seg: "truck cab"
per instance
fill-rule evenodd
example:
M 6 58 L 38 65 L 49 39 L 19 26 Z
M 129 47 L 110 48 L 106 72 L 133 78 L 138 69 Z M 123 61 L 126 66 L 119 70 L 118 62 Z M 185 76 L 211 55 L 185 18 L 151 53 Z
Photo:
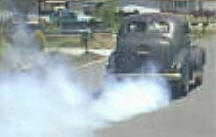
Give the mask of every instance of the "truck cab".
M 175 85 L 179 89 L 178 94 L 188 94 L 191 82 L 194 81 L 194 83 L 199 82 L 196 80 L 201 80 L 200 75 L 197 79 L 195 75 L 197 71 L 202 72 L 203 69 L 197 69 L 199 64 L 199 68 L 203 68 L 204 62 L 196 63 L 197 58 L 204 58 L 204 49 L 196 50 L 202 48 L 200 47 L 193 48 L 191 45 L 191 41 L 189 35 L 189 30 L 188 23 L 185 18 L 172 15 L 169 15 L 158 13 L 155 14 L 135 15 L 125 18 L 120 28 L 119 33 L 117 37 L 117 44 L 116 49 L 109 58 L 109 62 L 107 66 L 107 72 L 117 78 L 132 77 L 149 77 L 156 76 L 165 78 L 171 85 Z

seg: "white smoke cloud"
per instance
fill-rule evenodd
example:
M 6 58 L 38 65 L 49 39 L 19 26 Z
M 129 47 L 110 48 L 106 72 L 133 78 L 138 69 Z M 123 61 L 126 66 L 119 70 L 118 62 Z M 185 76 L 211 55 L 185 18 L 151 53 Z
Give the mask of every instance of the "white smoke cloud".
M 64 63 L 55 61 L 49 57 L 40 53 L 39 49 L 30 35 L 26 33 L 26 27 L 19 27 L 13 37 L 13 45 L 7 49 L 3 58 L 2 62 L 5 66 L 4 68 L 9 71 L 4 71 L 0 75 L 0 88 L 1 86 L 0 95 L 0 136 L 7 137 L 76 137 L 74 136 L 84 137 L 93 135 L 93 129 L 104 126 L 103 121 L 97 120 L 90 111 L 90 107 L 92 98 L 82 87 L 79 83 L 71 80 L 73 76 L 69 75 L 69 71 Z
M 134 80 L 130 79 L 129 79 L 119 82 L 115 81 L 114 83 L 113 81 L 109 83 L 104 91 L 104 93 L 95 103 L 93 107 L 94 110 L 102 116 L 105 120 L 117 122 L 130 119 L 131 118 L 139 114 L 151 112 L 155 110 L 159 109 L 168 105 L 170 100 L 170 96 L 166 85 L 164 81 L 163 80 L 143 79 Z
M 88 91 L 83 87 L 81 82 L 72 80 L 73 76 L 68 67 L 63 62 L 55 61 L 49 57 L 42 55 L 37 48 L 36 49 L 32 38 L 27 38 L 26 32 L 21 28 L 14 36 L 14 45 L 8 50 L 6 55 L 3 59 L 3 64 L 7 65 L 7 69 L 12 67 L 14 72 L 10 71 L 6 74 L 0 73 L 0 136 L 5 137 L 86 137 L 90 137 L 94 135 L 93 132 L 95 129 L 102 128 L 108 125 L 107 122 L 116 122 L 130 119 L 139 114 L 147 113 L 168 105 L 169 101 L 169 95 L 167 87 L 163 80 L 142 79 L 138 80 L 125 80 L 121 82 L 113 81 L 108 81 L 105 86 L 102 95 L 96 99 L 92 98 L 90 91 Z M 25 71 L 21 70 L 24 65 Z
M 75 84 L 69 80 L 68 75 L 65 74 L 65 69 L 60 67 L 53 70 L 50 68 L 47 69 L 51 71 L 45 76 L 41 77 L 36 73 L 28 73 L 30 72 L 18 73 L 16 72 L 9 76 L 5 79 L 0 81 L 0 85 L 1 89 L 0 94 L 0 135 L 6 137 L 53 137 L 51 136 L 60 137 L 73 137 L 77 136 L 84 137 L 93 135 L 93 130 L 97 128 L 105 126 L 103 122 L 95 117 L 90 110 L 90 107 L 92 99 L 78 84 Z

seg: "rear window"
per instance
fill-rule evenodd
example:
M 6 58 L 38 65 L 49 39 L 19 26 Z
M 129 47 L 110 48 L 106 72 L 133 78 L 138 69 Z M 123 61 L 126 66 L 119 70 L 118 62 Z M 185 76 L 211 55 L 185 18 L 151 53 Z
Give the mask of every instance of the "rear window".
M 169 24 L 166 22 L 160 21 L 162 22 L 154 22 L 150 24 L 149 23 L 148 30 L 149 32 L 158 33 L 169 33 Z
M 132 22 L 128 24 L 128 29 L 127 27 L 128 32 L 144 32 L 159 33 L 169 33 L 169 24 L 166 22 L 162 21 L 158 22 L 155 21 L 151 23 L 148 23 L 148 26 L 146 22 Z
M 145 32 L 147 28 L 147 26 L 145 22 L 131 22 L 133 23 L 129 23 L 128 28 L 128 32 Z

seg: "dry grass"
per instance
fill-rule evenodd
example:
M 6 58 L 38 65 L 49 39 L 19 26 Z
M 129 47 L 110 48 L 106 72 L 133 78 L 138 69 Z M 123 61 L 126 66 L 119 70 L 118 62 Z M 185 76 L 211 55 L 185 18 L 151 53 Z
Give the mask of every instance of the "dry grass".
M 47 36 L 47 46 L 50 47 L 84 47 L 83 43 L 82 45 L 81 39 L 79 35 L 54 35 L 52 36 Z M 93 36 L 89 38 L 88 44 L 90 49 L 101 49 L 99 48 L 111 49 L 115 48 L 116 42 L 116 37 L 111 34 L 101 34 L 97 33 L 99 34 L 93 34 Z
M 55 58 L 59 58 L 60 60 L 72 65 L 72 66 L 77 67 L 82 66 L 80 65 L 86 64 L 93 61 L 99 60 L 105 57 L 103 56 L 102 56 L 95 54 L 92 53 L 84 54 L 77 56 L 67 55 L 56 52 L 52 52 L 51 54 L 50 52 L 51 56 L 53 56 Z
M 67 36 L 68 35 L 63 36 L 65 35 L 49 35 L 45 38 L 47 38 L 47 46 L 50 47 L 80 47 L 81 45 L 80 39 L 79 36 L 75 35 Z
M 91 39 L 89 43 L 89 47 L 93 49 L 101 49 L 99 48 L 111 49 L 115 48 L 116 42 L 116 36 L 115 36 L 111 34 L 94 34 L 93 38 Z

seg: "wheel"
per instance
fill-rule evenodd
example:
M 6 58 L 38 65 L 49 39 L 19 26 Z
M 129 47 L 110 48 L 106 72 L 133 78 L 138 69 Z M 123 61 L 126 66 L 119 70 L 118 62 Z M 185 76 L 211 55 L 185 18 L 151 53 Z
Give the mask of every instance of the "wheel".
M 179 98 L 183 97 L 187 95 L 187 92 L 185 92 L 185 87 L 182 80 L 181 80 L 177 82 L 172 84 L 171 91 L 171 98 L 174 99 L 181 99 Z
M 202 49 L 202 59 L 201 57 L 202 61 L 202 62 L 203 67 L 206 63 L 206 53 L 204 49 Z
M 195 86 L 199 86 L 203 84 L 203 74 L 201 73 L 200 75 L 196 77 L 195 82 Z
M 184 82 L 184 84 L 182 86 L 182 95 L 185 96 L 190 92 L 190 86 L 189 82 Z
M 192 76 L 190 69 L 188 68 L 184 68 L 186 69 L 185 72 L 183 80 L 183 86 L 182 84 L 183 91 L 184 93 L 182 94 L 186 95 L 187 95 L 187 94 L 190 90 L 190 84 L 191 74 Z
M 190 91 L 191 88 L 189 87 L 191 87 L 190 82 L 190 81 L 193 76 L 192 77 L 193 73 L 192 75 L 193 71 L 190 69 L 190 65 L 188 64 L 189 65 L 185 65 L 182 71 L 183 79 L 182 77 L 181 87 L 182 91 L 180 92 L 182 92 L 182 96 L 186 96 Z
M 106 69 L 107 73 L 113 73 L 115 70 L 115 53 L 112 53 L 109 58 L 108 61 L 108 65 L 107 63 Z
M 206 54 L 205 50 L 201 47 L 197 47 L 193 49 L 192 55 L 192 59 L 195 64 L 195 69 L 199 69 L 203 68 L 203 67 L 206 63 Z

